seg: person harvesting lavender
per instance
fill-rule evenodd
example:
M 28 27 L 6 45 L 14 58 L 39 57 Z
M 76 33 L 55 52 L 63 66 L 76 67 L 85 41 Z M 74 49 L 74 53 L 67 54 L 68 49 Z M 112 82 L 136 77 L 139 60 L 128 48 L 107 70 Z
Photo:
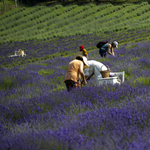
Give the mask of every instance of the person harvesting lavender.
M 84 72 L 86 79 L 86 80 L 90 80 L 92 76 L 95 76 L 95 79 L 98 80 L 100 78 L 102 78 L 102 76 L 100 72 L 100 71 L 104 71 L 109 69 L 111 68 L 107 68 L 106 65 L 103 64 L 103 63 L 93 60 L 88 60 L 87 63 L 89 66 L 89 68 L 85 69 Z M 110 72 L 110 77 L 112 77 L 117 76 L 118 78 L 118 83 L 120 84 L 121 81 L 116 73 Z
M 99 53 L 101 57 L 106 57 L 107 53 L 113 56 L 115 56 L 114 50 L 112 49 L 117 48 L 118 48 L 118 42 L 116 41 L 111 42 L 113 43 L 108 43 L 108 41 L 103 41 L 105 42 L 100 42 L 97 44 L 97 48 L 99 48 Z
M 84 73 L 83 69 L 87 68 L 89 67 L 87 63 L 87 58 L 85 56 L 77 55 L 74 60 L 71 61 L 68 66 L 67 73 L 66 73 L 64 82 L 65 82 L 68 92 L 69 91 L 75 88 L 81 88 L 81 83 L 80 81 L 82 76 L 83 81 L 82 82 L 83 85 L 87 84 Z
M 88 60 L 88 54 L 86 50 L 82 44 L 79 48 L 81 52 L 82 51 L 83 52 L 83 56 L 85 56 Z

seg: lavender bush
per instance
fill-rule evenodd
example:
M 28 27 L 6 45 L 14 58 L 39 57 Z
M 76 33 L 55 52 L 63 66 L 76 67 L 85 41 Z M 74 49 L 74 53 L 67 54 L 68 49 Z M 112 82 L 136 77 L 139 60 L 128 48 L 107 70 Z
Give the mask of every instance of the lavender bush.
M 131 41 L 133 41 L 138 42 L 142 40 L 141 37 L 147 37 L 147 41 L 149 36 L 150 30 L 148 29 L 139 30 L 137 35 L 137 31 L 130 31 L 126 32 L 126 31 L 119 33 L 113 32 L 115 33 L 109 33 L 109 37 L 107 34 L 103 34 L 103 32 L 101 35 L 97 34 L 89 34 L 85 35 L 71 36 L 64 38 L 56 38 L 52 40 L 42 41 L 34 41 L 22 42 L 18 42 L 3 44 L 0 45 L 0 65 L 4 67 L 5 68 L 11 68 L 15 66 L 26 64 L 31 64 L 37 62 L 55 58 L 60 56 L 62 57 L 67 56 L 71 56 L 75 54 L 79 51 L 79 46 L 83 44 L 88 51 L 89 52 L 94 51 L 96 52 L 95 57 L 98 55 L 96 45 L 99 41 L 107 40 L 111 43 L 114 39 L 115 40 L 119 41 L 119 44 L 127 44 Z M 15 51 L 17 51 L 20 49 L 24 50 L 27 56 L 27 57 L 19 57 L 11 58 L 7 56 L 11 55 L 14 55 Z
M 115 49 L 116 58 L 108 55 L 105 59 L 99 56 L 98 51 L 94 46 L 99 37 L 82 36 L 83 41 L 80 39 L 76 40 L 79 36 L 75 37 L 71 37 L 74 41 L 61 39 L 61 44 L 57 41 L 53 41 L 50 46 L 48 43 L 37 44 L 33 41 L 29 43 L 22 43 L 27 52 L 28 57 L 24 58 L 8 58 L 4 57 L 20 47 L 21 43 L 17 43 L 5 45 L 1 45 L 2 50 L 0 55 L 1 59 L 0 76 L 0 135 L 0 149 L 4 150 L 8 149 L 15 150 L 42 150 L 52 150 L 100 150 L 98 149 L 134 150 L 149 149 L 150 143 L 150 77 L 150 57 L 150 44 L 147 42 L 141 42 L 124 44 L 120 45 L 118 49 Z M 86 86 L 82 86 L 82 89 L 78 89 L 68 92 L 64 83 L 64 78 L 67 68 L 69 62 L 73 59 L 75 55 L 80 53 L 77 47 L 81 44 L 85 45 L 89 54 L 89 59 L 94 59 L 110 66 L 112 71 L 125 71 L 125 83 L 119 86 L 115 85 L 96 86 L 94 78 L 91 79 Z M 66 57 L 59 55 L 54 58 L 31 62 L 28 64 L 23 64 L 11 66 L 11 68 L 6 68 L 7 63 L 19 63 L 21 59 L 25 60 L 29 58 L 34 60 L 50 54 L 54 54 L 60 51 L 69 51 L 73 55 Z M 88 37 L 92 38 L 94 42 L 89 43 Z

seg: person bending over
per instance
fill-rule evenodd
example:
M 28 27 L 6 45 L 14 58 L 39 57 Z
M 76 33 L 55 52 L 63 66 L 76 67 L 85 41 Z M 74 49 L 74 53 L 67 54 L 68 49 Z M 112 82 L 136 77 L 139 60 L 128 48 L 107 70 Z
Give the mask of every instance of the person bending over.
M 102 57 L 106 57 L 107 53 L 113 56 L 115 56 L 115 54 L 113 48 L 118 48 L 118 42 L 116 41 L 111 42 L 113 43 L 107 43 L 102 46 L 99 51 L 99 53 L 101 56 Z
M 65 82 L 68 92 L 69 91 L 75 88 L 81 88 L 81 76 L 83 80 L 82 84 L 84 85 L 87 84 L 83 69 L 87 68 L 89 67 L 87 63 L 87 58 L 85 56 L 77 55 L 74 60 L 71 61 L 68 66 L 67 73 L 66 73 L 64 82 Z
M 108 69 L 103 63 L 93 60 L 88 60 L 87 63 L 89 66 L 89 68 L 85 69 L 84 72 L 86 79 L 86 80 L 90 80 L 92 76 L 95 76 L 96 81 L 100 78 L 102 78 L 102 76 L 100 72 L 101 71 L 108 70 Z M 118 76 L 116 74 L 116 73 L 110 72 L 110 77 Z M 121 82 L 119 80 L 118 78 L 118 82 Z

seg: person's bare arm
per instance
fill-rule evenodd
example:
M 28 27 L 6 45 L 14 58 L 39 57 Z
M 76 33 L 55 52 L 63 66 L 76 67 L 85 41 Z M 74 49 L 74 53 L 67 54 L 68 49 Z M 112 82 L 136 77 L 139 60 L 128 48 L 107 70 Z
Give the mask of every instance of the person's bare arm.
M 87 79 L 87 80 L 91 80 L 89 79 L 94 75 L 94 71 Z
M 108 44 L 108 48 L 107 53 L 114 56 L 114 52 L 112 47 L 111 44 Z
M 79 70 L 81 74 L 81 76 L 83 80 L 82 82 L 84 85 L 87 84 L 86 80 L 83 69 L 83 61 L 80 66 Z

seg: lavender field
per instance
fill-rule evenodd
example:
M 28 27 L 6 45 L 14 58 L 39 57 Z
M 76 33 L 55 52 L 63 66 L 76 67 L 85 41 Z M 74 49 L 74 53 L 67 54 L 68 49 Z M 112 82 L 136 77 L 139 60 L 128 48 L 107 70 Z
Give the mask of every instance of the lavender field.
M 0 149 L 3 150 L 113 150 L 148 150 L 150 146 L 150 58 L 150 45 L 149 41 L 143 41 L 133 42 L 129 39 L 133 37 L 128 35 L 123 37 L 115 35 L 107 38 L 110 41 L 114 39 L 118 41 L 123 41 L 115 51 L 116 57 L 108 56 L 105 59 L 100 57 L 95 46 L 98 39 L 104 39 L 95 35 L 86 35 L 84 36 L 74 36 L 66 38 L 61 38 L 45 42 L 37 42 L 33 41 L 4 44 L 0 46 L 0 129 Z M 89 59 L 94 59 L 110 66 L 112 71 L 125 71 L 125 82 L 120 85 L 114 85 L 96 86 L 94 78 L 91 79 L 86 86 L 83 86 L 81 90 L 79 89 L 69 92 L 65 89 L 64 78 L 67 68 L 69 62 L 73 59 L 76 54 L 80 54 L 79 47 L 83 43 L 89 54 Z M 9 58 L 8 56 L 12 54 L 20 48 L 24 49 L 27 55 L 26 57 Z M 143 30 L 138 32 L 145 32 Z

